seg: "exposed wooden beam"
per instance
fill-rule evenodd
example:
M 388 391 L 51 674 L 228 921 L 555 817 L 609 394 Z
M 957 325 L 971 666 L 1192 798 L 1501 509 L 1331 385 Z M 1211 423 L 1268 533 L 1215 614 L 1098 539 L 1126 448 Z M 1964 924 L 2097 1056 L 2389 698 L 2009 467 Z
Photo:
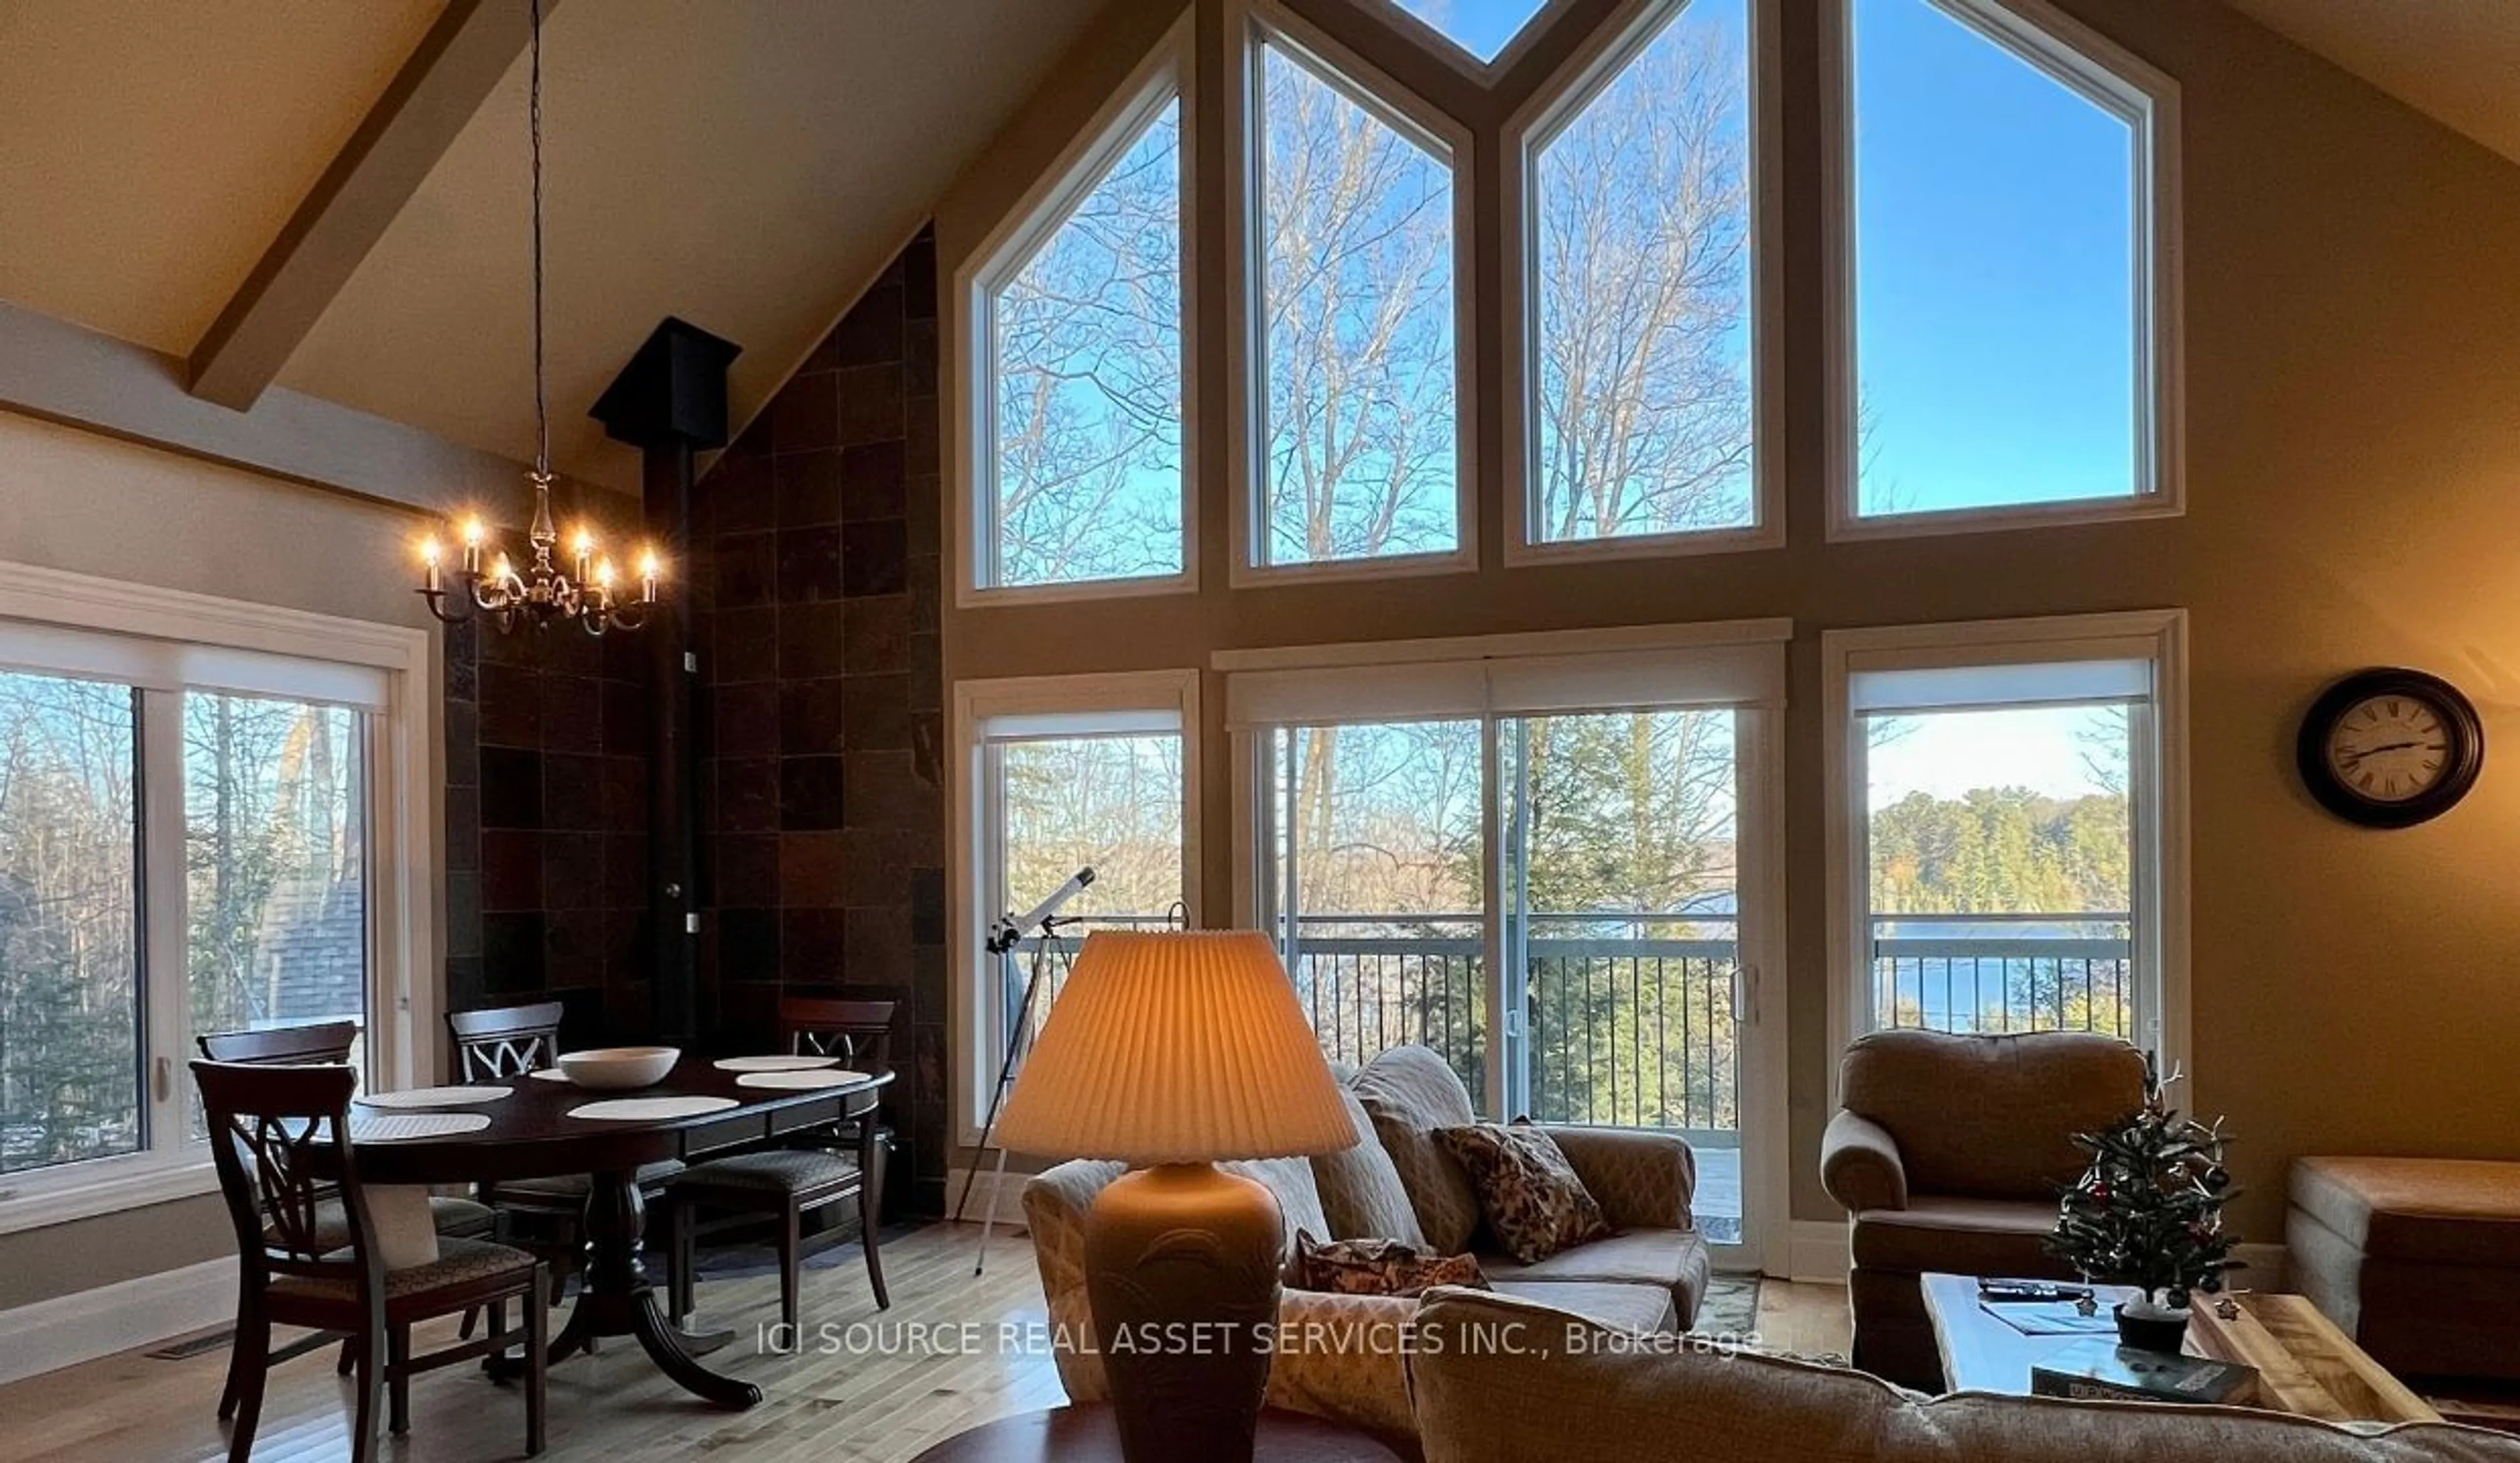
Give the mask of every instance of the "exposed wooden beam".
M 526 0 L 450 0 L 441 14 L 192 352 L 188 374 L 192 394 L 241 412 L 252 406 L 528 42 L 529 17 Z M 561 0 L 541 0 L 546 19 Z
M 433 513 L 513 501 L 522 490 L 523 465 L 412 427 L 283 388 L 268 389 L 250 412 L 230 411 L 184 390 L 185 362 L 22 307 L 0 303 L 0 408 L 309 485 Z

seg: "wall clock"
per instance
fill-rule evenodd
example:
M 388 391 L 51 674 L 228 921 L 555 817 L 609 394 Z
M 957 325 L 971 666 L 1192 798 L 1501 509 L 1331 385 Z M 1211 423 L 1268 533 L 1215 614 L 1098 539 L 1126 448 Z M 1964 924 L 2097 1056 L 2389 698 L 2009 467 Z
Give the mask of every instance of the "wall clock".
M 2341 818 L 2368 827 L 2401 828 L 2436 818 L 2463 799 L 2477 778 L 2483 761 L 2483 727 L 2471 702 L 2451 684 L 2423 672 L 2392 667 L 2346 676 L 2320 694 L 2303 720 L 2296 746 L 2300 772 L 2309 790 L 2320 804 Z

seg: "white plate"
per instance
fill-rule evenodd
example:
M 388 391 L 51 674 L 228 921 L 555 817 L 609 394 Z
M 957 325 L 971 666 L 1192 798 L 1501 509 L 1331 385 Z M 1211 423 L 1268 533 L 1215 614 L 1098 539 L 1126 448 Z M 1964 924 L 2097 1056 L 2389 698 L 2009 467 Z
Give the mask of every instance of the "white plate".
M 830 1056 L 792 1055 L 733 1056 L 712 1063 L 717 1070 L 740 1073 L 779 1073 L 806 1071 L 835 1066 L 841 1058 Z
M 349 1129 L 353 1142 L 379 1142 L 452 1135 L 480 1130 L 490 1126 L 490 1116 L 478 1113 L 424 1113 L 354 1115 Z
M 558 1083 L 566 1083 L 570 1081 L 565 1072 L 556 1067 L 551 1067 L 534 1070 L 526 1075 L 533 1080 Z
M 502 1099 L 509 1095 L 512 1089 L 501 1086 L 447 1086 L 370 1093 L 356 1099 L 361 1106 L 382 1109 L 419 1109 L 474 1105 Z
M 698 1116 L 733 1109 L 741 1105 L 733 1097 L 694 1096 L 611 1099 L 585 1104 L 570 1110 L 569 1116 L 586 1120 L 626 1122 L 656 1121 Z
M 744 1087 L 790 1089 L 811 1089 L 859 1084 L 868 1080 L 869 1074 L 846 1070 L 779 1071 L 773 1070 L 748 1073 L 737 1079 L 737 1085 Z

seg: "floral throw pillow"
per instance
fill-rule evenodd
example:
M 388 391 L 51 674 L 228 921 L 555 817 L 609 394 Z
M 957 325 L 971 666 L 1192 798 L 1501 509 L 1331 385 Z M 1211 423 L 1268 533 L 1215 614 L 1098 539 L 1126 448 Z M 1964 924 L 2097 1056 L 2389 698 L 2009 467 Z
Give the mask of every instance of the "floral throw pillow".
M 1285 1283 L 1297 1289 L 1339 1294 L 1413 1297 L 1437 1284 L 1488 1289 L 1475 1258 L 1469 1255 L 1442 1256 L 1397 1239 L 1372 1238 L 1319 1242 L 1308 1232 L 1299 1229 Z
M 1534 1264 L 1563 1250 L 1612 1234 L 1602 1212 L 1555 1142 L 1542 1129 L 1524 1124 L 1483 1124 L 1435 1130 L 1434 1139 L 1467 1171 L 1488 1226 L 1505 1250 L 1518 1263 Z

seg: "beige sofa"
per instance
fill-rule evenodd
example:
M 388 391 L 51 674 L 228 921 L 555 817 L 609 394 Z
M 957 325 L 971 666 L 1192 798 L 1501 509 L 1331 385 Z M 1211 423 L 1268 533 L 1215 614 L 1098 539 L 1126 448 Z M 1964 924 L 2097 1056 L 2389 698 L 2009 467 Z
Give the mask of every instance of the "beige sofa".
M 2286 1236 L 2289 1272 L 2294 1284 L 2376 1360 L 2400 1375 L 2520 1380 L 2520 1163 L 2418 1158 L 2318 1156 L 2296 1159 L 2290 1174 Z
M 1947 1463 L 1998 1459 L 2013 1463 L 2520 1463 L 2520 1439 L 2444 1423 L 2358 1431 L 2272 1412 L 2166 1403 L 2082 1402 L 1967 1393 L 1927 1399 L 1860 1372 L 1701 1346 L 1692 1338 L 1647 1352 L 1594 1324 L 1512 1297 L 1450 1289 L 1433 1292 L 1419 1310 L 1409 1371 L 1426 1463 Z
M 1342 1079 L 1364 1141 L 1344 1154 L 1226 1166 L 1267 1184 L 1282 1204 L 1288 1249 L 1299 1228 L 1319 1238 L 1397 1237 L 1446 1253 L 1477 1252 L 1484 1273 L 1504 1293 L 1536 1298 L 1622 1333 L 1670 1334 L 1694 1321 L 1709 1276 L 1708 1252 L 1690 1214 L 1695 1161 L 1686 1142 L 1673 1135 L 1627 1130 L 1549 1128 L 1618 1233 L 1529 1265 L 1518 1264 L 1485 1245 L 1475 1196 L 1460 1167 L 1430 1139 L 1433 1129 L 1477 1121 L 1468 1092 L 1438 1053 L 1413 1046 L 1394 1048 Z M 1269 1402 L 1401 1436 L 1414 1432 L 1403 1360 L 1403 1337 L 1418 1301 L 1289 1291 L 1282 1298 L 1280 1347 L 1272 1368 Z M 1090 1350 L 1092 1331 L 1082 1260 L 1083 1219 L 1100 1190 L 1124 1171 L 1118 1164 L 1072 1161 L 1028 1181 L 1022 1203 L 1050 1311 L 1060 1378 L 1071 1398 L 1086 1402 L 1107 1396 L 1101 1361 Z
M 2056 1223 L 2059 1187 L 2078 1177 L 2088 1160 L 2071 1135 L 2100 1129 L 2142 1105 L 2145 1062 L 2138 1048 L 2113 1038 L 2078 1033 L 1980 1036 L 1905 1030 L 1868 1034 L 1848 1046 L 1841 1067 L 1841 1108 L 1823 1132 L 1822 1186 L 1853 1216 L 1851 1290 L 1855 1365 L 1905 1386 L 1933 1393 L 1944 1383 L 1918 1277 L 1929 1270 L 1973 1275 L 2075 1278 L 2042 1244 Z

